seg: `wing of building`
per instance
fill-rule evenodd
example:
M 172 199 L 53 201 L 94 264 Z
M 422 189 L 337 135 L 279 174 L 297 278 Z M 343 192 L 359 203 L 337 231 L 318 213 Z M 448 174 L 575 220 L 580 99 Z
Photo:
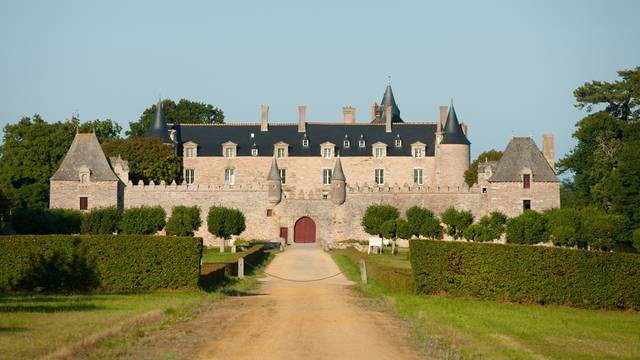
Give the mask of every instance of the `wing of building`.
M 370 204 L 388 203 L 404 210 L 417 204 L 439 213 L 450 207 L 469 210 L 478 218 L 492 211 L 502 211 L 508 216 L 518 215 L 525 209 L 542 210 L 559 206 L 559 182 L 553 166 L 553 136 L 544 135 L 542 152 L 529 137 L 513 137 L 499 162 L 481 162 L 478 172 L 478 183 L 470 188 L 463 181 L 470 162 L 470 144 L 467 124 L 459 121 L 454 105 L 440 107 L 440 117 L 434 122 L 404 122 L 389 83 L 379 106 L 374 102 L 367 122 L 356 122 L 356 108 L 344 106 L 342 121 L 326 123 L 306 121 L 306 106 L 299 106 L 298 123 L 269 123 L 269 107 L 262 105 L 259 123 L 197 124 L 167 124 L 160 102 L 148 136 L 160 138 L 175 149 L 182 160 L 183 179 L 181 184 L 133 184 L 128 177 L 128 165 L 125 160 L 105 157 L 94 134 L 78 134 L 59 169 L 51 179 L 50 207 L 83 209 L 111 206 L 126 208 L 144 205 L 161 205 L 170 213 L 174 205 L 199 205 L 204 219 L 210 206 L 221 205 L 242 209 L 247 219 L 247 229 L 240 237 L 254 239 L 274 239 L 284 237 L 291 242 L 330 242 L 366 236 L 360 224 L 362 214 Z M 196 233 L 210 243 L 217 241 L 206 231 L 206 224 Z

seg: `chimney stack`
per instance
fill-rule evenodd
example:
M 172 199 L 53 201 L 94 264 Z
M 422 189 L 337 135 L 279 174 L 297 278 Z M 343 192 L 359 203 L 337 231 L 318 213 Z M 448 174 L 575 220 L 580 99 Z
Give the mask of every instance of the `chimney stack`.
M 346 106 L 342 108 L 344 124 L 355 124 L 356 120 L 356 109 L 350 106 Z
M 269 106 L 267 105 L 261 105 L 261 132 L 264 132 L 268 131 L 268 116 Z
M 543 134 L 543 149 L 542 151 L 544 156 L 554 171 L 555 173 L 555 168 L 554 145 L 554 135 L 552 134 Z
M 375 120 L 376 118 L 378 107 L 377 101 L 372 104 L 371 111 L 371 121 Z
M 440 106 L 440 118 L 439 123 L 440 121 L 440 125 L 442 128 L 445 124 L 448 112 L 448 106 Z
M 304 105 L 300 105 L 302 106 L 298 106 L 299 119 L 298 122 L 298 133 L 302 133 L 306 132 L 306 106 Z
M 392 120 L 392 106 L 390 105 L 388 105 L 385 109 L 384 113 L 385 117 L 385 129 L 386 133 L 391 133 L 392 131 L 392 126 L 391 128 Z

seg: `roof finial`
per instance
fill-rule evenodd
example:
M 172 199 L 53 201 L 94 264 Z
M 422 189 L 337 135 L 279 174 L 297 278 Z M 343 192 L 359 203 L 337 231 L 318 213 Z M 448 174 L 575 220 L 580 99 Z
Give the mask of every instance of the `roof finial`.
M 451 98 L 451 106 L 453 106 L 453 98 Z
M 390 87 L 391 83 L 391 77 L 392 76 L 388 75 L 388 84 Z

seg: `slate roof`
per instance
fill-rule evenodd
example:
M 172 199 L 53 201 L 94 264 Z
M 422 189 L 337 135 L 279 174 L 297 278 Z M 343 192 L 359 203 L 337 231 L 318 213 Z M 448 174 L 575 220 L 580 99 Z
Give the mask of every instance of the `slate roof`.
M 459 122 L 452 101 L 443 130 L 443 138 L 440 144 L 464 144 L 469 145 L 470 143 L 463 131 L 461 126 Z
M 384 124 L 361 123 L 357 124 L 327 123 L 306 123 L 306 133 L 298 133 L 298 124 L 286 124 L 270 123 L 267 132 L 260 132 L 260 124 L 176 124 L 177 136 L 180 144 L 190 141 L 198 143 L 198 156 L 222 156 L 222 144 L 228 141 L 232 141 L 237 144 L 237 156 L 250 156 L 253 143 L 258 149 L 258 156 L 273 156 L 273 145 L 281 141 L 289 144 L 289 156 L 320 156 L 320 144 L 328 141 L 336 145 L 336 153 L 343 157 L 354 156 L 371 156 L 373 143 L 382 142 L 387 144 L 387 156 L 411 156 L 411 144 L 418 141 L 427 145 L 426 156 L 434 156 L 435 135 L 436 125 L 432 123 L 399 123 L 392 125 L 392 133 L 386 133 Z M 402 147 L 396 148 L 394 141 L 398 135 L 402 141 Z M 302 140 L 306 134 L 309 141 L 309 146 L 305 148 L 302 144 Z M 362 137 L 365 141 L 366 147 L 359 149 L 358 140 Z M 343 144 L 346 135 L 350 142 L 350 148 L 344 148 Z
M 150 128 L 145 135 L 148 137 L 158 137 L 162 139 L 163 143 L 173 143 L 169 136 L 165 115 L 163 109 L 162 103 L 160 100 L 156 106 L 156 112 L 152 123 Z
M 81 167 L 85 166 L 90 169 L 90 181 L 117 181 L 118 178 L 111 168 L 95 134 L 91 133 L 82 134 L 77 133 L 71 145 L 60 166 L 51 178 L 51 180 L 80 181 L 79 176 L 79 171 Z
M 277 162 L 275 157 L 273 157 L 271 165 L 270 170 L 267 176 L 267 180 L 275 180 L 279 181 L 281 180 L 279 172 L 279 169 L 277 165 Z
M 531 138 L 527 137 L 514 137 L 509 143 L 497 165 L 496 169 L 489 181 L 494 182 L 519 182 L 523 180 L 521 176 L 523 168 L 529 168 L 532 172 L 532 180 L 535 182 L 559 182 L 558 178 L 542 153 Z
M 341 163 L 340 158 L 338 155 L 332 174 L 332 180 L 345 181 L 347 181 L 346 180 Z
M 371 123 L 385 123 L 386 121 L 384 116 L 384 112 L 387 106 L 392 106 L 392 123 L 399 123 L 403 122 L 400 116 L 400 111 L 396 103 L 390 83 L 388 83 L 386 89 L 379 107 L 376 113 L 376 118 Z

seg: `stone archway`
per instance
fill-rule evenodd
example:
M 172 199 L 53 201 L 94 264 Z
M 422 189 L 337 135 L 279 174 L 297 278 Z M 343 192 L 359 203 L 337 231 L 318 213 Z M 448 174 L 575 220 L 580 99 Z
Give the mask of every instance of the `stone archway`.
M 316 225 L 314 221 L 309 217 L 305 216 L 298 219 L 295 224 L 294 231 L 294 243 L 316 243 Z

